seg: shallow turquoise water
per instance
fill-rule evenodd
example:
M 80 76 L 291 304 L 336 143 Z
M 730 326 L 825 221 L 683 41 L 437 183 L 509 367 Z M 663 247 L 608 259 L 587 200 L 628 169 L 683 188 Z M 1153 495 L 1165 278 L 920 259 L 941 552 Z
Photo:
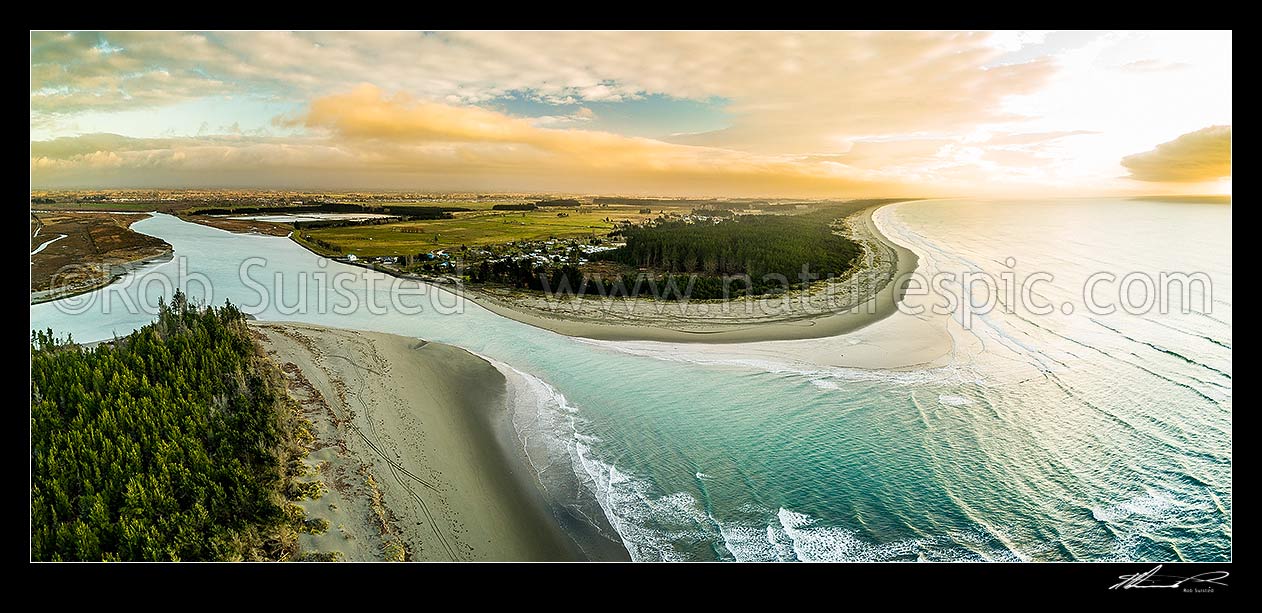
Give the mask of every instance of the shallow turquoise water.
M 65 313 L 75 300 L 31 306 L 32 328 L 50 327 L 86 342 L 126 333 L 149 320 L 150 314 L 123 309 L 126 298 L 155 297 L 177 282 L 181 265 L 211 281 L 213 303 L 227 298 L 262 319 L 291 320 L 404 334 L 459 345 L 497 361 L 514 375 L 516 422 L 552 496 L 581 516 L 603 512 L 636 560 L 1226 560 L 1231 552 L 1231 220 L 1228 206 L 1100 200 L 1064 200 L 1052 202 L 927 201 L 884 207 L 875 218 L 884 233 L 918 253 L 922 272 L 1013 271 L 1018 280 L 1038 271 L 1054 274 L 1034 295 L 1078 307 L 1072 315 L 993 311 L 962 328 L 959 317 L 938 319 L 956 341 L 950 365 L 898 372 L 802 366 L 800 361 L 747 360 L 739 344 L 700 348 L 695 356 L 653 343 L 617 344 L 572 339 L 501 318 L 467 302 L 460 313 L 438 313 L 426 298 L 420 314 L 402 314 L 396 307 L 370 313 L 364 270 L 323 260 L 284 239 L 236 235 L 158 215 L 132 227 L 170 241 L 179 257 L 90 296 L 84 313 Z M 1205 272 L 1213 282 L 1207 313 L 1090 314 L 1081 305 L 1083 280 L 1098 271 Z M 305 294 L 306 309 L 259 303 L 257 291 L 239 278 L 240 265 L 250 257 L 262 258 L 249 276 L 266 287 L 279 278 L 285 305 Z M 344 294 L 316 287 L 315 273 L 350 275 Z M 321 295 L 330 307 L 353 293 L 361 307 L 346 315 L 319 311 Z M 776 343 L 787 357 L 806 344 Z M 204 297 L 204 286 L 189 279 L 189 294 Z M 387 281 L 373 295 L 388 304 Z M 899 313 L 875 326 L 898 326 Z M 842 343 L 845 337 L 804 343 Z

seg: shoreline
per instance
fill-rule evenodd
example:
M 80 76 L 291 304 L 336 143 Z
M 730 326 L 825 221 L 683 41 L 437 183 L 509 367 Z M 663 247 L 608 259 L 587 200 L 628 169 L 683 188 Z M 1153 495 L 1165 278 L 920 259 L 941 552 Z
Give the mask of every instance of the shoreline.
M 532 468 L 522 462 L 515 448 L 505 375 L 489 361 L 458 347 L 389 334 L 333 328 L 304 323 L 254 321 L 249 324 L 289 378 L 290 393 L 313 423 L 316 442 L 305 463 L 324 485 L 324 496 L 301 503 L 311 517 L 328 519 L 331 528 L 323 535 L 302 535 L 303 550 L 342 552 L 347 560 L 484 561 L 582 561 L 588 558 L 547 508 Z
M 129 274 L 151 264 L 167 262 L 174 258 L 174 248 L 165 241 L 131 229 L 132 224 L 152 216 L 151 212 L 98 212 L 86 211 L 85 214 L 131 215 L 137 217 L 127 222 L 125 232 L 141 235 L 158 241 L 161 245 L 155 245 L 145 248 L 151 251 L 157 250 L 158 252 L 112 261 L 110 257 L 104 257 L 99 261 L 88 263 L 81 262 L 86 256 L 78 253 L 78 266 L 95 266 L 102 272 L 102 276 L 86 283 L 61 285 L 30 292 L 30 306 L 73 297 L 93 292 L 110 286 Z M 45 242 L 30 255 L 33 258 L 51 244 L 69 236 L 64 235 L 58 239 Z M 51 211 L 55 214 L 74 213 L 80 212 Z M 32 210 L 32 216 L 36 213 L 49 211 Z M 98 257 L 104 255 L 97 253 Z
M 164 253 L 156 255 L 142 257 L 118 263 L 103 263 L 102 266 L 108 266 L 110 270 L 109 278 L 104 278 L 97 282 L 81 286 L 63 286 L 31 292 L 31 305 L 35 305 L 90 293 L 110 286 L 117 282 L 127 275 L 152 264 L 157 264 L 169 262 L 174 258 L 174 250 L 168 245 Z
M 893 202 L 868 207 L 845 218 L 858 226 L 850 228 L 858 240 L 870 239 L 866 246 L 872 264 L 853 271 L 841 280 L 815 284 L 826 287 L 790 294 L 788 300 L 809 302 L 827 291 L 829 285 L 857 287 L 856 283 L 874 280 L 854 278 L 865 273 L 876 273 L 875 287 L 859 288 L 863 298 L 845 309 L 822 313 L 790 313 L 786 315 L 766 315 L 713 323 L 714 319 L 724 313 L 726 307 L 747 305 L 748 301 L 716 302 L 691 301 L 684 309 L 695 308 L 696 312 L 683 317 L 669 316 L 647 323 L 633 323 L 645 314 L 632 312 L 636 306 L 650 304 L 655 311 L 679 311 L 678 306 L 633 298 L 632 309 L 615 308 L 603 313 L 604 321 L 592 316 L 574 316 L 575 310 L 543 312 L 539 309 L 512 302 L 485 289 L 464 287 L 461 294 L 500 316 L 568 336 L 607 341 L 646 341 L 718 344 L 768 341 L 817 339 L 845 334 L 877 322 L 894 313 L 904 294 L 905 282 L 894 288 L 893 283 L 915 271 L 918 261 L 916 254 L 881 235 L 872 219 L 874 211 Z M 610 316 L 626 320 L 608 324 Z M 766 298 L 755 302 L 784 300 L 779 298 Z M 581 299 L 589 303 L 599 303 L 598 299 Z
M 810 289 L 790 292 L 781 297 L 762 297 L 730 301 L 689 301 L 680 303 L 620 298 L 612 303 L 600 298 L 553 298 L 523 291 L 472 287 L 447 278 L 436 278 L 405 273 L 367 262 L 336 261 L 404 279 L 425 283 L 463 297 L 500 316 L 566 336 L 604 341 L 645 341 L 720 344 L 819 339 L 846 334 L 882 320 L 894 313 L 904 294 L 906 278 L 917 269 L 918 257 L 910 250 L 886 238 L 876 227 L 871 215 L 882 206 L 922 200 L 910 199 L 869 206 L 840 219 L 849 226 L 849 237 L 864 245 L 868 265 L 851 271 L 838 280 L 818 282 Z M 765 311 L 783 309 L 786 302 L 810 304 L 809 309 L 769 314 Z M 780 303 L 781 306 L 762 307 L 762 314 L 748 315 L 751 304 Z M 329 258 L 290 236 L 291 240 L 317 256 Z M 843 307 L 832 306 L 839 289 L 842 294 Z M 595 312 L 580 312 L 584 304 L 596 305 Z M 730 314 L 743 308 L 747 316 Z M 844 293 L 851 290 L 860 295 L 856 298 Z

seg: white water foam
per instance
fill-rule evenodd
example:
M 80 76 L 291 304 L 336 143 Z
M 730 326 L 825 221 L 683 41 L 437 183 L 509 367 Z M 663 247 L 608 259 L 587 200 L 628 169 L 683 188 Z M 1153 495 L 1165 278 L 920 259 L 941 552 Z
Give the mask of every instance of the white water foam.
M 883 544 L 875 544 L 862 541 L 853 530 L 817 524 L 816 520 L 808 515 L 781 508 L 777 514 L 782 530 L 792 542 L 793 551 L 798 559 L 804 561 L 886 561 L 916 555 L 922 543 L 919 539 L 906 540 Z
M 576 443 L 577 456 L 601 507 L 620 536 L 632 559 L 636 561 L 685 561 L 692 558 L 687 551 L 681 551 L 675 544 L 680 541 L 699 543 L 716 540 L 720 536 L 707 515 L 695 498 L 683 491 L 659 496 L 652 495 L 650 484 L 618 469 L 615 465 L 602 461 L 595 456 L 588 445 Z
M 598 532 L 615 541 L 621 540 L 620 534 L 608 534 L 610 525 L 617 531 L 616 524 L 602 501 L 603 496 L 582 467 L 579 450 L 600 442 L 601 438 L 581 432 L 582 419 L 577 408 L 570 403 L 566 397 L 545 381 L 501 362 L 482 356 L 503 373 L 508 383 L 509 405 L 514 429 L 529 461 L 549 499 L 569 509 L 574 516 L 581 518 Z M 604 513 L 603 520 L 593 516 L 598 510 L 593 502 L 599 505 L 599 511 Z M 583 490 L 587 493 L 594 501 L 583 496 Z
M 573 420 L 577 411 L 560 392 L 544 381 L 501 362 L 480 355 L 505 375 L 508 382 L 509 402 L 514 428 L 525 449 L 527 457 L 537 473 L 541 474 L 555 463 L 558 457 L 567 457 L 568 444 L 577 434 Z
M 944 536 L 904 539 L 882 543 L 867 540 L 854 530 L 825 524 L 812 516 L 780 507 L 776 512 L 763 511 L 767 518 L 764 525 L 741 522 L 719 522 L 724 547 L 739 561 L 831 561 L 876 562 L 924 560 L 935 561 L 1022 561 L 1030 559 L 1029 555 L 1009 550 L 996 536 L 980 526 L 967 530 L 955 530 Z
M 482 356 L 503 373 L 509 381 L 510 398 L 514 427 L 532 465 L 546 490 L 551 479 L 544 476 L 547 471 L 565 468 L 594 499 L 605 519 L 617 534 L 607 536 L 621 541 L 633 560 L 682 561 L 691 559 L 690 553 L 677 549 L 675 542 L 718 542 L 721 538 L 714 523 L 691 495 L 679 492 L 659 496 L 651 495 L 649 483 L 599 459 L 592 448 L 602 440 L 598 437 L 581 432 L 583 421 L 578 410 L 559 391 L 540 379 L 506 364 Z M 573 510 L 582 512 L 582 501 L 562 502 Z M 563 497 L 566 493 L 553 491 L 549 495 Z M 600 522 L 590 521 L 597 529 L 601 529 Z M 698 478 L 710 476 L 697 472 Z
M 1174 518 L 1185 511 L 1197 508 L 1195 505 L 1177 500 L 1171 496 L 1158 492 L 1149 491 L 1144 494 L 1122 502 L 1110 505 L 1092 508 L 1092 515 L 1096 520 L 1114 524 L 1130 519 L 1164 522 Z
M 939 402 L 942 404 L 950 406 L 965 406 L 973 404 L 973 400 L 962 396 L 946 394 L 940 394 L 938 398 Z
M 1148 490 L 1143 494 L 1117 503 L 1093 507 L 1091 512 L 1094 519 L 1109 524 L 1116 536 L 1111 555 L 1104 557 L 1101 561 L 1132 561 L 1136 559 L 1145 540 L 1156 540 L 1155 532 L 1165 527 L 1179 524 L 1182 518 L 1190 518 L 1213 510 L 1214 506 L 1212 499 L 1197 501 L 1178 499 L 1174 495 L 1156 491 Z
M 634 561 L 683 561 L 695 558 L 688 548 L 709 549 L 706 544 L 738 561 L 884 561 L 921 559 L 940 560 L 1020 560 L 1024 557 L 994 546 L 995 539 L 979 527 L 975 533 L 953 533 L 950 537 L 910 539 L 880 544 L 863 539 L 855 530 L 827 525 L 806 514 L 783 508 L 773 511 L 747 504 L 736 512 L 741 516 L 764 516 L 764 521 L 722 521 L 709 514 L 692 494 L 685 492 L 655 493 L 651 483 L 601 459 L 594 449 L 602 439 L 580 431 L 582 422 L 578 409 L 550 384 L 503 363 L 487 359 L 508 377 L 514 426 L 536 473 L 542 475 L 551 469 L 568 469 L 589 492 L 607 521 Z M 711 475 L 696 471 L 697 479 L 713 479 Z
M 794 555 L 791 542 L 784 538 L 777 540 L 784 533 L 775 531 L 769 526 L 762 528 L 758 526 L 738 523 L 720 523 L 720 531 L 724 546 L 737 562 L 795 561 L 797 559 Z

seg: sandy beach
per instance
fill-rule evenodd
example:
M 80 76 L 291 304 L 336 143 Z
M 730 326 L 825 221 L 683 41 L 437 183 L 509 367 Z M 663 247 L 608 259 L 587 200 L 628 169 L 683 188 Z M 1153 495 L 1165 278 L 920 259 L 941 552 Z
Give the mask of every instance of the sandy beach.
M 824 338 L 840 335 L 877 322 L 895 312 L 903 293 L 901 280 L 916 269 L 917 255 L 885 238 L 872 222 L 872 214 L 880 205 L 861 210 L 845 219 L 848 236 L 863 246 L 862 264 L 840 279 L 814 283 L 809 290 L 792 292 L 780 297 L 763 297 L 724 303 L 715 301 L 664 302 L 642 299 L 550 298 L 530 292 L 464 287 L 465 296 L 501 316 L 562 334 L 598 340 L 692 343 L 737 343 Z
M 315 448 L 306 459 L 312 479 L 319 479 L 326 494 L 302 503 L 311 518 L 325 518 L 331 527 L 322 535 L 302 535 L 301 546 L 307 552 L 339 552 L 343 560 L 486 561 L 547 561 L 584 559 L 574 543 L 559 529 L 533 485 L 534 474 L 518 462 L 496 430 L 505 421 L 505 378 L 492 364 L 460 348 L 393 335 L 328 328 L 306 324 L 252 322 L 267 352 L 281 365 L 289 380 L 290 391 L 314 426 Z

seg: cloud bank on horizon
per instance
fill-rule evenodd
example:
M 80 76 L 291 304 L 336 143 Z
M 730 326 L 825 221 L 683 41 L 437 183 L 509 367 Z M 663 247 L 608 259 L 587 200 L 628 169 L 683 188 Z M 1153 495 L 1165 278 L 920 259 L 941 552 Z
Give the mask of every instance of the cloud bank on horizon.
M 33 187 L 261 187 L 771 196 L 990 195 L 1230 191 L 1231 32 L 112 32 L 33 32 L 31 36 L 31 179 Z
M 1200 130 L 1182 135 L 1171 141 L 1160 144 L 1152 150 L 1123 158 L 1122 165 L 1130 171 L 1130 178 L 1141 181 L 1175 183 L 1200 183 L 1231 178 L 1231 126 L 1211 126 Z

